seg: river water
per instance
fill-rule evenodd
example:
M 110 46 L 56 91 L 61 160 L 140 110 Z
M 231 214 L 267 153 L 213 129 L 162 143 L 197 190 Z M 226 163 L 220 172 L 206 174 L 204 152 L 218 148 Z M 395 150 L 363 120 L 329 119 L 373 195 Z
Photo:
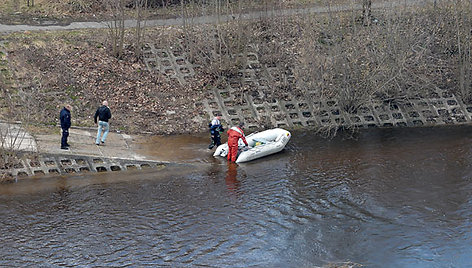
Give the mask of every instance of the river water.
M 364 131 L 351 140 L 341 136 L 327 140 L 307 132 L 295 132 L 286 149 L 278 154 L 239 166 L 227 164 L 223 159 L 213 159 L 206 148 L 207 137 L 174 137 L 168 142 L 150 142 L 142 148 L 159 151 L 185 141 L 184 149 L 175 150 L 173 156 L 189 165 L 168 168 L 161 171 L 152 170 L 38 179 L 0 186 L 0 266 L 45 267 L 79 266 L 186 267 L 311 267 L 342 262 L 351 262 L 370 267 L 472 267 L 472 127 L 453 128 L 397 129 Z M 190 148 L 194 153 L 186 153 Z

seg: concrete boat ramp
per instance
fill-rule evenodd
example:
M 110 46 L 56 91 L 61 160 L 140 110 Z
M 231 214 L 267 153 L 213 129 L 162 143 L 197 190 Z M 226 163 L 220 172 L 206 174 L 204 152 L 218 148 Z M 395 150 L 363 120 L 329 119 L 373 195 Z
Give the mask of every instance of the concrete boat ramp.
M 162 169 L 169 165 L 180 165 L 159 159 L 155 155 L 147 154 L 145 149 L 136 154 L 137 142 L 141 137 L 115 132 L 109 132 L 105 145 L 95 146 L 96 129 L 71 128 L 68 142 L 71 146 L 68 151 L 60 148 L 61 133 L 50 134 L 38 134 L 32 135 L 19 124 L 0 123 L 0 138 L 3 148 L 17 151 L 24 155 L 22 160 L 9 169 L 0 169 L 0 180 L 16 180 L 32 176 L 59 175 L 93 172 L 108 172 L 145 169 L 153 168 Z

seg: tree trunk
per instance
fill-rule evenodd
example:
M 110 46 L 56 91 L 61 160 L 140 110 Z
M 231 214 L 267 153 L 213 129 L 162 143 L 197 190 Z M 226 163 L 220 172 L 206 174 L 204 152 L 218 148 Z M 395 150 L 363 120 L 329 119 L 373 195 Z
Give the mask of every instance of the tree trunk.
M 125 17 L 124 10 L 125 12 L 125 0 L 109 0 L 105 3 L 107 3 L 109 8 L 113 13 L 113 20 L 107 25 L 109 29 L 109 36 L 110 38 L 112 55 L 120 59 L 123 55 L 124 37 L 125 31 L 125 27 L 124 23 Z
M 136 15 L 136 19 L 135 40 L 135 51 L 136 61 L 139 61 L 142 55 L 142 44 L 144 36 L 145 22 L 145 17 L 144 13 L 148 6 L 148 0 L 137 0 L 135 1 Z
M 363 24 L 366 26 L 370 25 L 371 21 L 371 8 L 372 0 L 363 0 Z

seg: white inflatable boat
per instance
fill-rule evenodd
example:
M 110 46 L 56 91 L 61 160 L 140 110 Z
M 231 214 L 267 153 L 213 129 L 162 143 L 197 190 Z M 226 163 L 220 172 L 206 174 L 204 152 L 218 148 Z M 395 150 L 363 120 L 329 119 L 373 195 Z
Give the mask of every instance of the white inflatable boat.
M 239 141 L 239 145 L 240 151 L 237 158 L 236 163 L 246 162 L 279 152 L 284 149 L 284 148 L 290 139 L 291 135 L 289 131 L 279 128 L 267 130 L 261 132 L 253 133 L 245 137 L 249 147 L 245 147 L 241 139 Z M 226 157 L 228 153 L 228 147 L 227 142 L 217 147 L 216 152 L 212 155 Z

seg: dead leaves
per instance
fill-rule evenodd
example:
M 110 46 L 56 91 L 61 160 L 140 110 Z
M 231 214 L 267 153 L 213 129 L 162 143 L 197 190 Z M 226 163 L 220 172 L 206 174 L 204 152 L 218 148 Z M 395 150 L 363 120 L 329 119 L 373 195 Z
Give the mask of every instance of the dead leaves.
M 201 126 L 191 122 L 192 118 L 182 117 L 183 114 L 198 114 L 193 104 L 201 100 L 200 90 L 195 90 L 199 85 L 183 87 L 178 84 L 173 84 L 158 74 L 147 72 L 145 64 L 135 61 L 131 55 L 126 55 L 122 61 L 108 55 L 107 50 L 98 45 L 102 40 L 89 41 L 76 42 L 80 45 L 68 45 L 58 42 L 51 43 L 46 46 L 36 49 L 34 53 L 29 52 L 27 48 L 21 47 L 14 48 L 12 52 L 17 58 L 16 63 L 20 63 L 30 70 L 38 70 L 33 74 L 21 78 L 32 83 L 35 78 L 42 85 L 42 91 L 53 87 L 64 93 L 55 100 L 56 105 L 40 105 L 44 111 L 37 114 L 36 121 L 45 122 L 57 117 L 57 108 L 64 102 L 73 102 L 74 108 L 73 120 L 79 122 L 93 126 L 93 122 L 90 118 L 103 99 L 107 99 L 113 112 L 113 126 L 117 128 L 140 132 L 152 132 L 156 134 L 168 134 L 201 131 Z M 40 104 L 49 101 L 39 95 L 36 99 Z M 176 122 L 187 124 L 186 128 L 175 127 Z M 75 90 L 65 90 L 70 88 Z

